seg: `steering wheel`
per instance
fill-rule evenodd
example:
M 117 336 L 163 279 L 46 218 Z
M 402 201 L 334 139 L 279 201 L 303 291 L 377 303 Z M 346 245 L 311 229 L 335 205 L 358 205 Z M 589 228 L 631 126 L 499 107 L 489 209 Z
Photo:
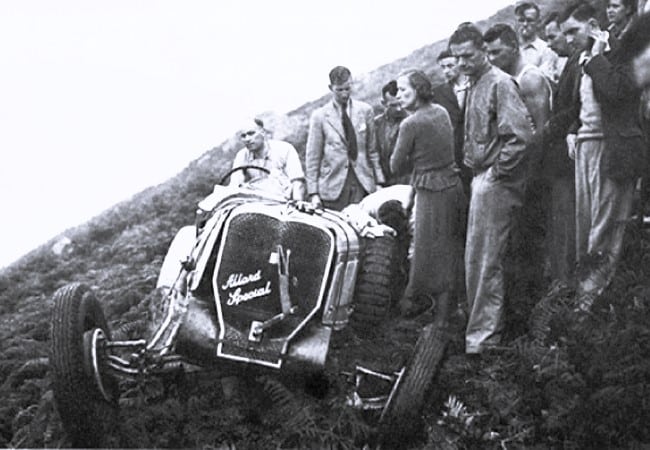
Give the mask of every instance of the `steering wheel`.
M 269 176 L 268 177 L 256 178 L 242 184 L 241 187 L 250 188 L 248 189 L 258 190 L 283 196 L 286 196 L 285 188 L 277 177 Z M 224 184 L 225 180 L 235 172 L 250 169 L 255 169 L 270 175 L 271 174 L 270 170 L 264 167 L 252 165 L 244 165 L 233 169 L 226 173 L 226 175 L 221 179 L 220 184 Z
M 239 166 L 232 169 L 227 172 L 221 179 L 219 183 L 221 185 L 223 185 L 228 178 L 234 173 L 238 172 L 239 171 L 243 171 L 249 169 L 255 169 L 263 172 L 270 175 L 270 171 L 266 168 L 261 166 L 251 165 L 245 165 L 243 166 Z

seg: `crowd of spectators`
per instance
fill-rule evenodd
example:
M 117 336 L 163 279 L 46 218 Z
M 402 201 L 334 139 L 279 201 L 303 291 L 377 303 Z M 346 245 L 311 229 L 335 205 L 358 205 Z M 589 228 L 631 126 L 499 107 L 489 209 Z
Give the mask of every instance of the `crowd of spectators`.
M 413 246 L 408 283 L 399 305 L 401 313 L 409 317 L 433 309 L 438 325 L 445 326 L 452 310 L 460 306 L 466 313 L 465 352 L 472 355 L 498 349 L 502 338 L 507 285 L 508 246 L 513 244 L 537 278 L 531 281 L 536 288 L 547 289 L 549 281 L 575 291 L 575 313 L 586 316 L 611 281 L 620 259 L 626 225 L 643 210 L 634 208 L 635 194 L 647 190 L 642 181 L 646 174 L 650 112 L 650 15 L 650 3 L 633 0 L 571 2 L 564 11 L 543 11 L 531 0 L 515 4 L 513 24 L 497 24 L 484 31 L 470 23 L 460 24 L 437 59 L 445 82 L 433 87 L 430 78 L 421 70 L 408 70 L 386 83 L 381 92 L 382 114 L 374 118 L 370 105 L 352 98 L 352 76 L 348 69 L 338 65 L 329 73 L 331 100 L 311 114 L 304 170 L 297 164 L 297 152 L 288 144 L 265 138 L 261 121 L 241 131 L 246 147 L 236 157 L 235 165 L 263 165 L 286 179 L 283 185 L 288 197 L 337 210 L 359 202 L 371 193 L 384 190 L 389 201 L 394 186 L 411 185 L 399 191 L 401 203 L 413 218 Z M 244 183 L 250 176 L 245 169 L 232 184 Z

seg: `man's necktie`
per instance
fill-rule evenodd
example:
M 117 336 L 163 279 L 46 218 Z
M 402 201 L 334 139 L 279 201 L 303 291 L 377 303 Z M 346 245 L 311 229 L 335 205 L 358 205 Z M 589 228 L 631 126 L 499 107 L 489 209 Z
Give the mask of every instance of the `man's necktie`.
M 348 156 L 350 160 L 355 161 L 357 157 L 358 152 L 356 136 L 354 128 L 352 123 L 346 111 L 346 107 L 344 105 L 342 108 L 342 123 L 347 143 Z

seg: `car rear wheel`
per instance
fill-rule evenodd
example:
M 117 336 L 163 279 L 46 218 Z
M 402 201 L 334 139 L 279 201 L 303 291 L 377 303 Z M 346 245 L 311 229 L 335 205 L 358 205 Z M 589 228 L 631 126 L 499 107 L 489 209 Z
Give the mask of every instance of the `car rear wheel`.
M 364 247 L 356 282 L 354 305 L 354 311 L 351 317 L 351 325 L 357 329 L 366 329 L 374 327 L 387 317 L 392 306 L 399 267 L 398 254 L 398 240 L 392 236 L 384 236 L 376 238 L 364 240 Z
M 445 330 L 432 324 L 428 324 L 422 330 L 419 336 L 413 353 L 381 417 L 380 422 L 386 425 L 384 438 L 387 443 L 398 443 L 411 436 L 416 432 L 421 423 L 421 412 L 426 398 L 425 395 L 430 386 L 446 348 L 447 338 Z
M 111 339 L 103 312 L 93 293 L 86 285 L 75 283 L 63 287 L 56 291 L 53 297 L 54 307 L 52 320 L 51 353 L 53 373 L 53 388 L 57 409 L 73 447 L 100 447 L 104 445 L 107 430 L 114 425 L 117 412 L 116 404 L 118 395 L 117 381 L 106 373 L 100 374 L 93 370 L 91 341 L 93 336 L 101 335 Z

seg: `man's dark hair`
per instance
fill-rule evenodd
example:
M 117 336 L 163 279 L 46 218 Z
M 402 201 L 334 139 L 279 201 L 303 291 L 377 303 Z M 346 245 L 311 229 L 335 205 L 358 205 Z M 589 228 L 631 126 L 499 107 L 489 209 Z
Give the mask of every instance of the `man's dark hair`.
M 523 1 L 518 3 L 517 4 L 514 11 L 514 13 L 518 16 L 523 15 L 526 10 L 533 9 L 536 11 L 538 18 L 540 14 L 540 9 L 538 5 L 536 3 L 527 1 Z
M 449 45 L 456 44 L 461 44 L 465 42 L 472 42 L 476 48 L 482 48 L 484 44 L 483 36 L 479 29 L 474 25 L 470 23 L 462 23 L 451 36 L 449 40 Z
M 351 73 L 349 69 L 343 66 L 335 66 L 329 73 L 329 80 L 332 85 L 338 85 L 343 83 L 347 81 L 351 77 Z
M 637 11 L 637 0 L 622 0 L 622 4 L 628 11 L 628 16 L 631 16 L 636 15 Z
M 483 40 L 487 43 L 491 43 L 499 39 L 507 46 L 515 49 L 519 48 L 518 38 L 517 34 L 513 28 L 506 24 L 500 23 L 494 25 L 485 32 L 483 36 Z
M 576 4 L 571 4 L 559 15 L 558 20 L 559 24 L 566 22 L 571 17 L 578 21 L 582 22 L 586 22 L 590 19 L 598 19 L 598 13 L 593 6 L 586 2 L 580 2 Z
M 385 97 L 387 93 L 394 97 L 395 96 L 397 95 L 398 87 L 397 89 L 397 84 L 396 80 L 391 80 L 382 87 L 382 97 Z
M 560 14 L 558 11 L 552 11 L 546 15 L 542 22 L 544 27 L 545 27 L 551 23 L 556 22 L 558 22 Z
M 398 238 L 405 237 L 408 230 L 408 216 L 400 201 L 396 200 L 388 200 L 379 207 L 377 214 L 377 218 L 379 222 L 391 227 L 396 231 Z
M 449 49 L 444 49 L 438 54 L 437 59 L 436 61 L 438 62 L 443 59 L 451 57 L 453 57 L 453 56 Z
M 420 70 L 407 70 L 399 75 L 400 77 L 404 76 L 408 78 L 409 82 L 414 89 L 417 97 L 420 101 L 424 102 L 428 102 L 432 101 L 433 97 L 432 86 L 431 82 L 427 76 Z
M 650 12 L 647 12 L 635 19 L 630 27 L 623 35 L 620 42 L 622 55 L 625 60 L 628 61 L 640 55 L 650 44 Z

